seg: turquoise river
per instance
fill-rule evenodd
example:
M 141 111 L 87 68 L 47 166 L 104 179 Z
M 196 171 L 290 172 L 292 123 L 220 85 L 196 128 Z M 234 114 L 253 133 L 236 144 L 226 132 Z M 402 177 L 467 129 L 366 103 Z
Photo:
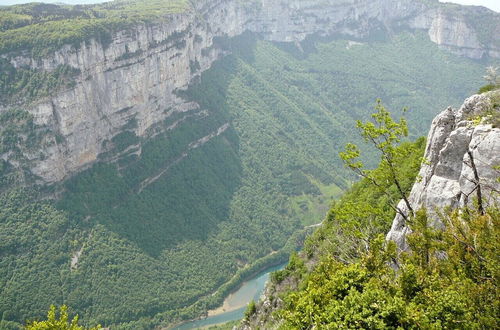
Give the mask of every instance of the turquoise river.
M 217 313 L 206 318 L 187 322 L 172 329 L 177 330 L 182 330 L 204 328 L 212 325 L 219 324 L 231 321 L 242 319 L 247 305 L 252 299 L 258 301 L 264 289 L 266 283 L 269 278 L 270 273 L 284 268 L 286 263 L 266 269 L 250 280 L 243 283 L 239 289 L 231 294 L 225 299 L 223 308 L 218 309 Z

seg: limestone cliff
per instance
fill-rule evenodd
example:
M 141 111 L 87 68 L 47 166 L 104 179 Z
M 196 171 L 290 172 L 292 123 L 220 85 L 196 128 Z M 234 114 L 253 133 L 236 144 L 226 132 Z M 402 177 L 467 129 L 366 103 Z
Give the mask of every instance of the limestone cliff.
M 257 0 L 244 3 L 236 0 L 204 0 L 197 3 L 184 13 L 167 15 L 164 19 L 153 23 L 139 23 L 131 28 L 115 33 L 109 43 L 105 45 L 93 39 L 82 42 L 78 47 L 66 45 L 46 57 L 36 58 L 29 56 L 30 52 L 0 55 L 17 68 L 24 67 L 50 72 L 62 64 L 78 69 L 74 86 L 25 106 L 34 117 L 35 126 L 47 132 L 36 151 L 25 152 L 24 156 L 28 162 L 27 166 L 40 182 L 50 183 L 57 182 L 89 166 L 113 146 L 112 138 L 125 130 L 142 137 L 153 134 L 152 128 L 175 113 L 203 113 L 199 106 L 183 99 L 179 92 L 186 89 L 191 81 L 226 52 L 214 42 L 217 38 L 237 36 L 247 30 L 260 34 L 267 40 L 297 42 L 314 33 L 324 35 L 341 34 L 356 38 L 368 37 L 377 31 L 390 32 L 405 29 L 418 29 L 427 31 L 432 41 L 450 50 L 471 58 L 500 57 L 500 15 L 487 11 L 489 32 L 486 39 L 467 19 L 467 14 L 481 9 L 471 8 L 457 12 L 448 10 L 437 2 L 405 0 L 311 0 L 305 1 Z M 9 153 L 0 157 L 17 167 Z M 0 111 L 5 110 L 9 105 L 0 105 Z
M 438 228 L 442 226 L 435 209 L 454 208 L 470 205 L 477 196 L 477 188 L 481 190 L 484 206 L 500 203 L 500 172 L 496 167 L 500 164 L 500 128 L 498 124 L 498 107 L 493 107 L 493 99 L 498 101 L 500 91 L 470 96 L 458 110 L 448 108 L 436 117 L 432 123 L 428 137 L 425 155 L 425 159 L 418 176 L 419 180 L 414 184 L 408 200 L 414 209 L 425 207 L 433 221 L 433 225 Z M 400 249 L 406 249 L 405 236 L 409 229 L 404 218 L 397 213 L 386 239 L 395 241 Z M 406 213 L 408 213 L 405 203 L 401 202 L 398 207 Z M 477 178 L 474 172 L 474 168 L 477 172 Z

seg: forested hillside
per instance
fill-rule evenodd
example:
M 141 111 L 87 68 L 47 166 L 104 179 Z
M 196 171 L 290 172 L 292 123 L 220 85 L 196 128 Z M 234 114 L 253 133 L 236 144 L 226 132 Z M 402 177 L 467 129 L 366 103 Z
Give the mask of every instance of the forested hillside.
M 81 42 L 94 38 L 104 43 L 111 42 L 112 34 L 142 22 L 152 22 L 164 18 L 167 14 L 181 13 L 189 9 L 189 0 L 173 0 L 169 1 L 153 0 L 136 0 L 134 1 L 115 1 L 92 5 L 78 5 L 74 6 L 61 4 L 50 4 L 35 2 L 16 6 L 0 7 L 0 54 L 16 51 L 19 52 L 29 50 L 34 58 L 41 58 L 67 44 L 79 47 Z
M 456 105 L 476 88 L 484 70 L 484 64 L 455 56 L 440 50 L 422 34 L 404 33 L 376 40 L 308 39 L 300 45 L 270 43 L 250 34 L 231 40 L 218 40 L 221 46 L 233 52 L 214 64 L 181 96 L 201 104 L 202 110 L 169 117 L 150 138 L 138 137 L 129 129 L 111 140 L 114 149 L 91 168 L 70 178 L 60 185 L 33 191 L 12 190 L 3 194 L 0 205 L 0 313 L 5 324 L 44 316 L 50 304 L 66 304 L 79 313 L 84 324 L 120 327 L 134 329 L 196 317 L 220 303 L 224 295 L 246 276 L 260 267 L 283 260 L 302 241 L 298 231 L 322 218 L 332 199 L 348 188 L 352 178 L 337 157 L 338 151 L 348 142 L 353 141 L 355 120 L 370 113 L 378 97 L 397 114 L 407 105 L 412 137 L 424 134 L 436 110 L 451 104 Z M 375 165 L 377 157 L 362 145 L 367 165 Z M 54 192 L 57 200 L 38 201 Z M 216 295 L 212 293 L 232 279 Z M 2 143 L 7 143 L 6 134 L 4 129 Z
M 446 110 L 433 121 L 424 155 L 425 142 L 422 138 L 413 143 L 406 142 L 399 145 L 400 137 L 406 134 L 406 122 L 394 122 L 381 105 L 370 121 L 357 123 L 361 134 L 381 151 L 380 164 L 374 171 L 363 171 L 355 146 L 349 145 L 340 155 L 349 166 L 364 177 L 334 203 L 321 227 L 307 239 L 300 255 L 293 254 L 285 269 L 273 274 L 263 302 L 249 304 L 241 329 L 290 329 L 335 328 L 390 329 L 406 328 L 445 329 L 492 329 L 498 327 L 499 268 L 498 247 L 499 223 L 500 219 L 498 187 L 500 180 L 497 155 L 484 155 L 485 151 L 474 142 L 463 151 L 478 163 L 488 159 L 492 162 L 479 170 L 459 156 L 453 164 L 446 155 L 462 152 L 457 133 L 465 128 L 482 133 L 481 139 L 494 138 L 487 148 L 495 151 L 498 147 L 498 118 L 500 114 L 499 90 L 482 96 L 474 95 L 458 111 Z M 448 187 L 442 194 L 452 191 L 450 183 L 454 178 L 453 170 L 441 171 L 442 164 L 448 167 L 455 166 L 464 174 L 472 166 L 477 179 L 475 186 L 465 204 L 443 207 L 446 196 L 428 197 L 426 208 L 416 202 L 415 194 L 423 194 L 419 184 L 436 189 L 433 179 Z M 394 216 L 403 216 L 409 229 L 403 233 L 403 241 L 392 241 L 386 233 L 397 224 Z M 452 111 L 459 120 L 450 131 L 441 135 L 434 133 L 450 123 L 442 120 L 444 115 Z M 493 83 L 486 89 L 498 89 L 500 82 L 496 75 L 491 75 Z M 460 184 L 460 194 L 466 194 L 470 191 Z M 446 137 L 447 144 L 443 144 L 437 136 Z M 432 169 L 432 180 L 427 176 L 428 170 Z M 473 109 L 473 115 L 466 110 Z

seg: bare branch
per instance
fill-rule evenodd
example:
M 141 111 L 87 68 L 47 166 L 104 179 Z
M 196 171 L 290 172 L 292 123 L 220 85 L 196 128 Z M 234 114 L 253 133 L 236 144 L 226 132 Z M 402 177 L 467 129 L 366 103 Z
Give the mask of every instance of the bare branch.
M 467 153 L 470 159 L 471 163 L 470 165 L 473 171 L 476 185 L 477 189 L 476 190 L 478 202 L 478 210 L 482 216 L 483 214 L 484 216 L 484 210 L 482 200 L 482 195 L 480 183 L 480 179 L 478 173 L 471 150 L 467 150 L 469 151 Z

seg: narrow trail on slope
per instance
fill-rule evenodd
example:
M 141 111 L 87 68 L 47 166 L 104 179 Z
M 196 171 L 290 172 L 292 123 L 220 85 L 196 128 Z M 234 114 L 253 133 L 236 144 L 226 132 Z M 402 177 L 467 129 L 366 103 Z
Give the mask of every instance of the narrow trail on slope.
M 198 148 L 202 146 L 213 138 L 220 135 L 228 129 L 230 125 L 229 123 L 226 123 L 221 126 L 215 131 L 189 144 L 187 150 L 185 151 L 178 157 L 171 162 L 170 162 L 164 167 L 155 175 L 147 178 L 142 181 L 139 186 L 137 193 L 140 194 L 144 189 L 150 185 L 155 182 L 173 166 L 177 164 L 182 160 L 189 155 L 189 151 Z
M 313 228 L 321 226 L 323 223 L 324 222 L 319 222 L 321 223 L 318 223 L 306 226 L 303 228 L 306 229 Z

